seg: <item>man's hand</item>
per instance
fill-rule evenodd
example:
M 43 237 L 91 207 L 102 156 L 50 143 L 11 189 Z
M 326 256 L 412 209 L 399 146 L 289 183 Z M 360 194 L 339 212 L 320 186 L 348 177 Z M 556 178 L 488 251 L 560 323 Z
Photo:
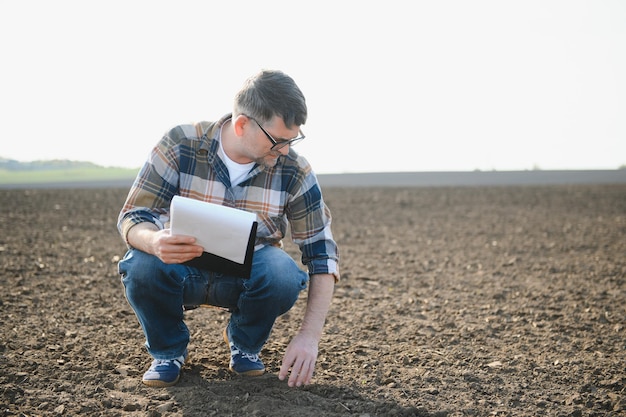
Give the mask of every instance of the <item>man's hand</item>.
M 202 255 L 203 247 L 195 244 L 196 239 L 194 237 L 181 235 L 171 235 L 169 228 L 156 232 L 153 238 L 152 245 L 155 255 L 167 264 L 180 264 Z
M 170 264 L 183 263 L 199 256 L 203 254 L 203 247 L 195 244 L 195 238 L 190 236 L 176 235 L 171 235 L 169 229 L 159 230 L 152 224 L 147 222 L 141 223 L 131 228 L 127 237 L 130 244 L 134 247 L 145 252 L 156 256 L 165 263 Z
M 286 350 L 279 373 L 279 379 L 283 380 L 289 375 L 288 384 L 290 387 L 308 385 L 312 379 L 318 354 L 318 342 L 317 338 L 309 336 L 301 332 L 299 332 L 290 343 Z
M 335 282 L 333 276 L 329 274 L 315 274 L 311 276 L 306 309 L 301 328 L 289 344 L 286 350 L 279 373 L 279 379 L 284 380 L 289 373 L 288 383 L 290 387 L 305 385 L 311 383 L 318 354 L 318 346 L 326 316 L 331 302 Z

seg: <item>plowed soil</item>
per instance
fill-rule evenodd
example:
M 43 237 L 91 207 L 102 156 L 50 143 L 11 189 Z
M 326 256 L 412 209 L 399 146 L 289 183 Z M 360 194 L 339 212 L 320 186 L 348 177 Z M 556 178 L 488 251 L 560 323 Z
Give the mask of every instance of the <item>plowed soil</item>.
M 276 378 L 283 351 L 301 321 L 306 293 L 289 314 L 280 318 L 262 354 L 269 373 L 251 380 L 231 375 L 227 370 L 228 350 L 220 336 L 228 317 L 220 310 L 204 308 L 186 312 L 191 333 L 190 362 L 185 366 L 178 386 L 156 389 L 141 385 L 141 376 L 151 361 L 144 348 L 141 328 L 125 299 L 115 264 L 126 250 L 114 226 L 127 189 L 0 190 L 0 274 L 0 416 L 361 416 L 626 416 L 626 185 L 620 185 L 561 186 L 366 188 L 325 188 L 325 198 L 334 215 L 334 232 L 341 249 L 342 275 L 321 343 L 314 384 L 293 390 Z M 290 243 L 285 248 L 298 259 L 297 250 Z

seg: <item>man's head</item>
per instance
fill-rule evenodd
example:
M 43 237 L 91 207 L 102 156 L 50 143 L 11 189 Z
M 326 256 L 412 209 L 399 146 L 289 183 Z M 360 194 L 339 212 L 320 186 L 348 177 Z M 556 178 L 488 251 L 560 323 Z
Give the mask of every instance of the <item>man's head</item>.
M 292 78 L 279 71 L 264 70 L 247 80 L 235 98 L 232 121 L 233 141 L 226 139 L 225 151 L 230 158 L 236 162 L 241 163 L 255 162 L 269 168 L 274 167 L 280 157 L 289 153 L 291 146 L 304 138 L 300 126 L 305 123 L 307 116 L 307 109 L 304 96 Z
M 233 117 L 244 114 L 254 118 L 261 123 L 270 122 L 275 116 L 280 117 L 288 128 L 305 124 L 307 117 L 307 108 L 304 95 L 291 77 L 278 70 L 263 70 L 247 80 L 235 97 Z

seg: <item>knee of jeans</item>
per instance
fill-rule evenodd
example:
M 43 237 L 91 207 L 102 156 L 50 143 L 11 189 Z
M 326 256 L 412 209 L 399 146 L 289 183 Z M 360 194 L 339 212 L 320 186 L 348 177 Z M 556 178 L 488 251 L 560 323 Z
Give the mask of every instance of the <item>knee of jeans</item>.
M 290 268 L 282 271 L 279 269 L 272 272 L 276 273 L 271 274 L 268 280 L 268 284 L 273 292 L 277 294 L 281 294 L 281 298 L 285 298 L 294 302 L 296 301 L 301 291 L 305 289 L 308 281 L 308 274 L 299 269 Z
M 247 291 L 257 292 L 256 291 L 269 293 L 282 299 L 296 299 L 301 291 L 306 288 L 308 281 L 308 274 L 299 268 L 295 261 L 283 250 L 273 247 L 267 247 L 255 254 L 256 259 L 250 279 L 244 281 L 244 286 Z
M 145 288 L 155 281 L 155 277 L 162 271 L 162 262 L 156 257 L 137 250 L 131 250 L 126 255 L 118 264 L 118 271 L 125 286 L 140 286 Z
M 301 291 L 305 289 L 308 281 L 308 275 L 306 272 L 299 270 L 295 274 L 292 272 L 288 279 L 278 280 L 277 284 L 281 287 L 276 288 L 276 291 L 281 293 L 283 295 L 277 299 L 281 307 L 281 312 L 284 313 L 290 309 L 291 309 L 298 299 Z

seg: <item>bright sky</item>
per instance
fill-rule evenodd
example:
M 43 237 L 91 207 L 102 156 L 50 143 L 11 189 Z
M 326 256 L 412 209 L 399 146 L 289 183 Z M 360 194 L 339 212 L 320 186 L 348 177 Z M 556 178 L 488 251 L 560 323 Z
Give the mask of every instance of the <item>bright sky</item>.
M 308 138 L 297 147 L 319 173 L 394 171 L 443 171 L 551 169 L 615 169 L 626 164 L 626 1 L 618 0 L 475 0 L 411 1 L 323 0 L 304 2 L 285 1 L 121 0 L 96 1 L 0 0 L 0 130 L 2 134 L 0 156 L 23 161 L 58 158 L 90 161 L 107 166 L 139 167 L 162 134 L 176 124 L 216 119 L 231 111 L 233 96 L 246 78 L 263 68 L 281 69 L 293 77 L 307 96 L 309 119 L 303 129 Z

